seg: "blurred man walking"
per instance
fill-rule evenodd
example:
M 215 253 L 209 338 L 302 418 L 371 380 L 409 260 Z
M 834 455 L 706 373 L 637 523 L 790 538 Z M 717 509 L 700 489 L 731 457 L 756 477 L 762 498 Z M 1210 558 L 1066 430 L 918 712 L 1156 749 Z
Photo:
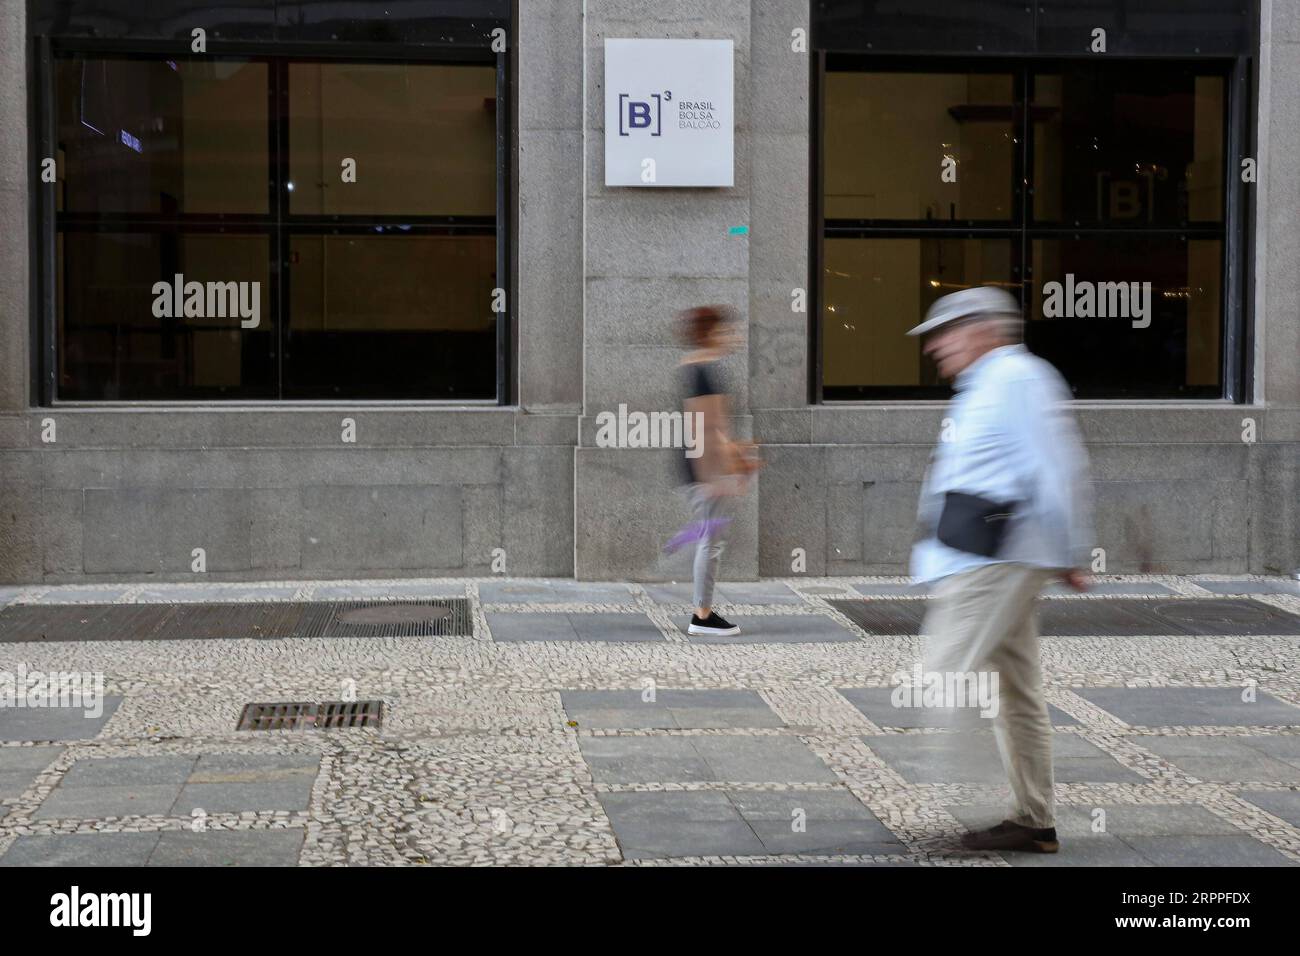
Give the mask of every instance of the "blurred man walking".
M 940 298 L 910 335 L 923 336 L 923 348 L 956 392 L 922 489 L 918 512 L 922 535 L 912 554 L 912 575 L 932 586 L 925 626 L 927 673 L 992 673 L 1000 693 L 993 731 L 1014 798 L 1009 818 L 993 828 L 963 835 L 962 842 L 968 849 L 1058 851 L 1054 817 L 1051 723 L 1043 694 L 1035 600 L 1054 576 L 1082 592 L 1088 585 L 1083 571 L 1092 542 L 1086 456 L 1067 404 L 1072 395 L 1058 371 L 1022 346 L 1023 322 L 1017 301 L 1002 289 L 978 286 Z

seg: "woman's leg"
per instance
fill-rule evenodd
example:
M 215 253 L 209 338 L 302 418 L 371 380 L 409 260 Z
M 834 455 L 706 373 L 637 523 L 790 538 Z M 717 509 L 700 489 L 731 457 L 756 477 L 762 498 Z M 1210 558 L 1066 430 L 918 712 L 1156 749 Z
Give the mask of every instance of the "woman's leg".
M 708 485 L 696 484 L 691 487 L 691 501 L 694 520 L 705 524 L 706 532 L 697 543 L 693 569 L 694 595 L 697 616 L 702 620 L 708 617 L 711 612 L 715 585 L 721 556 L 725 546 L 723 530 L 718 521 L 723 512 L 724 497 L 708 495 Z

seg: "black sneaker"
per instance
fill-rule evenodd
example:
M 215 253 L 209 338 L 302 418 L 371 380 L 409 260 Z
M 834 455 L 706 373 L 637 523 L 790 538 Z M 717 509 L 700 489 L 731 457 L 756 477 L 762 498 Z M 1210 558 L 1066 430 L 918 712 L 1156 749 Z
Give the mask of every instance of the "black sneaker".
M 1055 828 L 1038 829 L 1024 826 L 1010 821 L 1004 821 L 996 826 L 964 834 L 961 839 L 961 845 L 968 850 L 991 851 L 1023 851 L 1045 853 L 1055 853 L 1059 851 L 1059 843 Z
M 712 610 L 707 618 L 703 620 L 693 613 L 688 630 L 688 634 L 695 635 L 718 635 L 725 636 L 736 635 L 740 633 L 740 628 L 725 620 Z

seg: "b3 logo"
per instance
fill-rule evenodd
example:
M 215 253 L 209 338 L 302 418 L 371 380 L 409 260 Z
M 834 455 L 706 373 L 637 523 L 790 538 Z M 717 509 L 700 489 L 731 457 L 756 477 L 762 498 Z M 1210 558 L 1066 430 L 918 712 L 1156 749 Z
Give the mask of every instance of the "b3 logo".
M 619 136 L 630 136 L 632 130 L 650 130 L 649 136 L 657 137 L 662 135 L 662 104 L 672 102 L 672 91 L 665 91 L 661 93 L 650 94 L 649 100 L 634 100 L 626 93 L 619 93 Z

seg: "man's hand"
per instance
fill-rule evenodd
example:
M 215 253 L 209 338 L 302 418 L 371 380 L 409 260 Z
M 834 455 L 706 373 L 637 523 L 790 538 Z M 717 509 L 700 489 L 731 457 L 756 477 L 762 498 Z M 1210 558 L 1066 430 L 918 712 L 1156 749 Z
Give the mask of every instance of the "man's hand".
M 1059 576 L 1061 581 L 1074 590 L 1080 592 L 1086 592 L 1089 588 L 1090 584 L 1090 580 L 1087 574 L 1080 570 L 1076 569 L 1072 569 L 1062 572 Z

